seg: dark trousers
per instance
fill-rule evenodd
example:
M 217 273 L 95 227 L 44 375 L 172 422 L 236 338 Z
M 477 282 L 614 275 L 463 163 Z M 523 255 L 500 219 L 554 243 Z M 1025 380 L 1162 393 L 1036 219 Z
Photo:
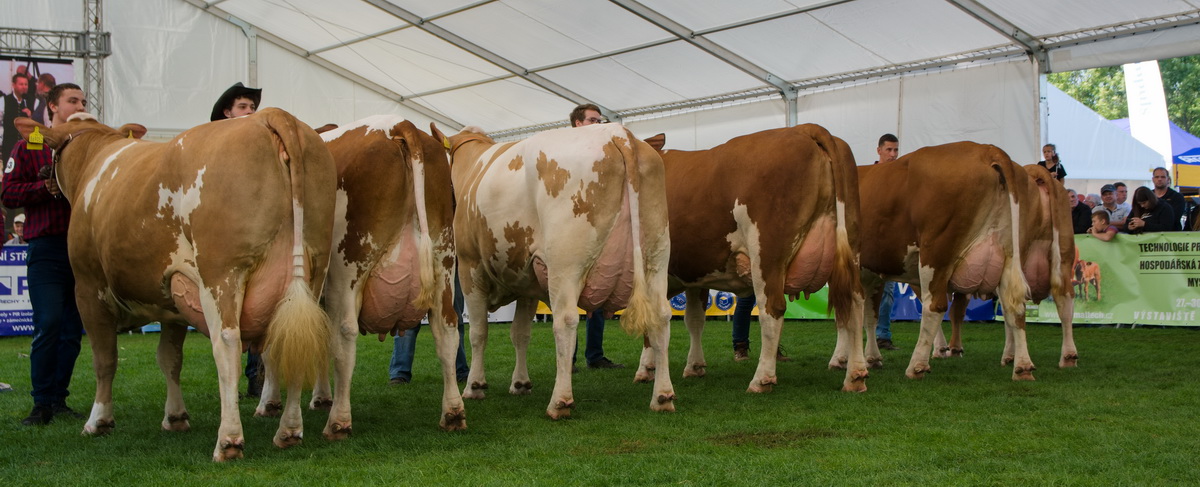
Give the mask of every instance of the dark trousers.
M 35 404 L 53 405 L 65 402 L 74 367 L 81 348 L 82 324 L 75 298 L 75 279 L 69 262 L 66 236 L 46 236 L 29 240 L 27 258 L 29 293 L 33 310 L 34 331 L 30 355 L 32 392 Z

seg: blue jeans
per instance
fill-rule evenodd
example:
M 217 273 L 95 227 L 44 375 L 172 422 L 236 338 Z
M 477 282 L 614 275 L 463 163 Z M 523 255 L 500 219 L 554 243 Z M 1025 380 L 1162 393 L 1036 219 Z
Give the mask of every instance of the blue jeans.
M 891 316 L 894 305 L 894 293 L 896 289 L 896 283 L 893 281 L 886 281 L 883 290 L 878 309 L 878 320 L 876 328 L 876 335 L 877 339 L 885 339 L 890 340 L 892 336 L 890 330 L 891 320 Z
M 401 379 L 412 380 L 412 366 L 414 357 L 417 335 L 420 329 L 420 324 L 418 326 L 406 331 L 404 335 L 395 337 L 393 354 L 389 366 L 389 379 Z M 460 341 L 456 357 L 456 378 L 464 381 L 470 371 L 466 360 L 464 344 L 464 331 L 466 327 L 462 317 L 464 305 L 464 297 L 455 276 L 453 306 L 458 318 L 458 332 Z
M 32 392 L 35 404 L 50 406 L 65 403 L 74 367 L 81 348 L 82 324 L 75 297 L 75 279 L 70 266 L 65 236 L 46 236 L 29 240 L 27 257 L 29 294 L 33 310 L 34 331 L 30 353 Z
M 591 364 L 605 357 L 603 349 L 603 338 L 606 321 L 604 312 L 598 309 L 588 316 L 586 323 L 586 338 L 585 357 L 586 363 Z M 573 353 L 573 364 L 578 350 L 578 343 L 576 343 L 575 351 Z
M 732 340 L 735 350 L 740 342 L 749 345 L 749 330 L 752 312 L 753 309 L 756 304 L 756 297 L 752 294 L 745 297 L 738 297 L 736 301 L 735 310 L 732 319 Z

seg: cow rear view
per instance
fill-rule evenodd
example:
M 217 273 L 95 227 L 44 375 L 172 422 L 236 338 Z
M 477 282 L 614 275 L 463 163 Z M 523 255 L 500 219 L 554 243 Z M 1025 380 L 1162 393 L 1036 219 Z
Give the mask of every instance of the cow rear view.
M 509 392 L 526 395 L 532 387 L 525 362 L 532 318 L 538 300 L 545 300 L 553 310 L 557 375 L 547 414 L 554 419 L 569 416 L 575 404 L 571 384 L 572 357 L 579 316 L 575 307 L 607 313 L 626 308 L 620 324 L 629 333 L 646 334 L 660 363 L 666 363 L 669 312 L 666 300 L 666 268 L 670 250 L 662 162 L 656 152 L 616 123 L 544 132 L 519 142 L 498 144 L 472 127 L 448 138 L 457 203 L 454 228 L 459 271 L 471 322 L 472 364 L 464 397 L 482 399 L 487 386 L 483 360 L 487 329 L 487 312 L 515 300 L 518 306 L 511 330 L 517 357 Z M 673 410 L 674 392 L 667 372 L 657 376 L 651 401 L 651 410 Z
M 328 321 L 313 297 L 319 295 L 329 257 L 333 202 L 333 162 L 317 134 L 280 109 L 266 109 L 252 116 L 209 123 L 184 132 L 166 144 L 125 138 L 133 132 L 145 132 L 139 125 L 114 130 L 93 120 L 74 120 L 62 126 L 44 130 L 49 144 L 60 152 L 59 181 L 73 208 L 69 233 L 70 257 L 77 280 L 76 297 L 92 345 L 97 379 L 96 399 L 83 433 L 104 435 L 114 428 L 112 386 L 117 361 L 116 332 L 157 320 L 163 324 L 157 360 L 168 382 L 163 427 L 166 431 L 191 428 L 179 384 L 183 341 L 189 324 L 210 337 L 220 385 L 221 421 L 213 457 L 217 461 L 242 457 L 244 443 L 237 405 L 241 354 L 245 348 L 264 349 L 269 372 L 288 385 L 287 405 L 273 442 L 283 448 L 301 441 L 300 389 L 314 378 L 328 350 Z

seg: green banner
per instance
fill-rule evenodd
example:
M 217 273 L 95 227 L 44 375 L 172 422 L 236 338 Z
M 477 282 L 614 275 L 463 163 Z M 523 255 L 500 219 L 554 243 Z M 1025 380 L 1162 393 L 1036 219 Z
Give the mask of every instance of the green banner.
M 827 312 L 828 302 L 828 294 L 829 288 L 826 286 L 815 293 L 812 293 L 807 300 L 801 294 L 800 299 L 793 301 L 789 300 L 787 308 L 784 315 L 785 319 L 814 319 L 819 320 L 832 319 L 832 310 Z
M 1073 278 L 1076 293 L 1073 323 L 1124 324 L 1144 324 L 1178 326 L 1199 326 L 1200 306 L 1200 232 L 1165 232 L 1141 235 L 1118 234 L 1111 242 L 1104 242 L 1088 235 L 1075 235 L 1079 258 Z M 1046 323 L 1060 321 L 1053 301 L 1047 300 L 1038 305 L 1030 304 L 1027 310 L 1027 321 Z

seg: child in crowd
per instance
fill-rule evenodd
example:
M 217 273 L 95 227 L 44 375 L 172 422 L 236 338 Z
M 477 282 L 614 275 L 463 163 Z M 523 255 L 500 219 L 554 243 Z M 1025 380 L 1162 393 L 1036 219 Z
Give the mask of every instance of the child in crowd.
M 1093 212 L 1091 218 L 1092 222 L 1092 226 L 1088 229 L 1087 233 L 1102 241 L 1111 241 L 1118 232 L 1117 227 L 1111 225 L 1108 212 L 1103 210 Z

